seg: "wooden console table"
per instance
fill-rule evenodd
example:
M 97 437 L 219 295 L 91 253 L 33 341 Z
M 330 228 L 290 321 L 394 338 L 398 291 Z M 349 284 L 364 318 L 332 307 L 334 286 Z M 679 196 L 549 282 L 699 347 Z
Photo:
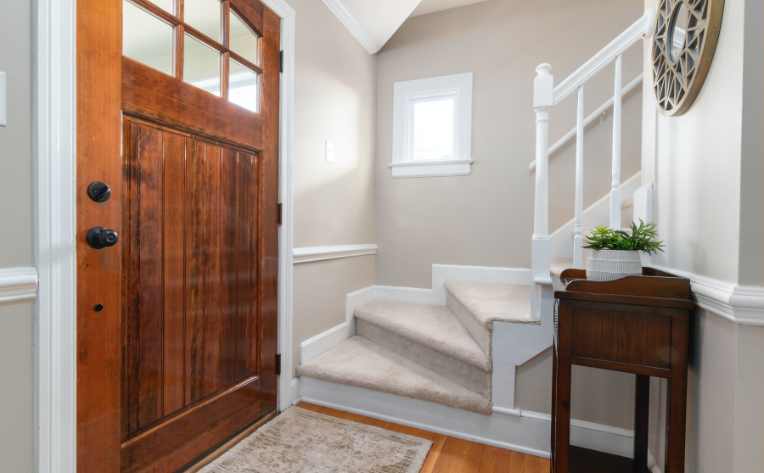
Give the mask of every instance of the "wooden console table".
M 667 379 L 669 384 L 667 419 L 667 444 L 665 473 L 684 473 L 687 379 L 690 324 L 695 305 L 692 299 L 689 280 L 647 268 L 642 276 L 629 277 L 611 282 L 586 281 L 586 272 L 581 270 L 566 270 L 560 275 L 566 290 L 556 292 L 558 329 L 555 342 L 552 439 L 552 473 L 647 473 L 649 398 L 649 381 L 652 376 Z M 571 373 L 573 364 L 636 374 L 634 460 L 570 446 Z

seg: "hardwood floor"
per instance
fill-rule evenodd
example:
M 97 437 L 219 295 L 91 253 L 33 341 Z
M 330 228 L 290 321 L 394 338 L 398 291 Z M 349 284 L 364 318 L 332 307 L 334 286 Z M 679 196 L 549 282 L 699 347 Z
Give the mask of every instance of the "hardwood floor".
M 298 407 L 332 416 L 428 439 L 433 442 L 433 446 L 420 473 L 550 473 L 550 460 L 463 440 L 375 419 L 306 403 L 300 403 Z

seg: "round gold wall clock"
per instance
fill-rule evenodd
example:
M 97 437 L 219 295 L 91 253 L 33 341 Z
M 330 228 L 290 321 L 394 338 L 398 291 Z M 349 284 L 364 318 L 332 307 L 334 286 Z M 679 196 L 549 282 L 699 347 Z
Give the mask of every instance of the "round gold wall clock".
M 659 0 L 657 20 L 652 53 L 654 82 L 654 88 L 659 107 L 666 115 L 675 116 L 685 113 L 692 105 L 702 88 L 713 59 L 720 32 L 724 7 L 724 0 Z

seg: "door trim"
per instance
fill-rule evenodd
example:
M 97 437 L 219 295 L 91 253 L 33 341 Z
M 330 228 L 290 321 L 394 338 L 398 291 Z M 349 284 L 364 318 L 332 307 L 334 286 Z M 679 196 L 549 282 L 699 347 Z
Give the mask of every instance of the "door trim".
M 35 152 L 35 226 L 34 233 L 36 266 L 39 274 L 39 294 L 35 310 L 35 462 L 38 473 L 76 473 L 77 416 L 76 409 L 76 333 L 77 321 L 76 298 L 76 172 L 76 0 L 34 0 L 35 72 L 34 76 Z M 296 11 L 283 0 L 260 0 L 282 19 L 281 42 L 284 53 L 284 72 L 281 76 L 280 120 L 280 194 L 284 209 L 283 224 L 279 231 L 279 350 L 282 355 L 282 375 L 279 381 L 279 409 L 284 410 L 295 401 L 297 394 L 293 388 L 292 324 L 293 316 L 293 269 L 292 250 L 294 237 L 293 220 L 293 164 L 295 137 L 294 101 L 295 85 L 295 45 Z

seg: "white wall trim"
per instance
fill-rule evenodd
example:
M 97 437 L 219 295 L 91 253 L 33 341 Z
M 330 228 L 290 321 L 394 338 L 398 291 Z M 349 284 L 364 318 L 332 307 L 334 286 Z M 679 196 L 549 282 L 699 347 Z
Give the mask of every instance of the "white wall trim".
M 75 243 L 76 195 L 75 185 L 76 153 L 76 0 L 37 0 L 34 4 L 34 125 L 35 129 L 34 144 L 35 166 L 34 189 L 35 211 L 35 256 L 39 277 L 39 289 L 35 323 L 35 453 L 36 471 L 40 473 L 76 473 L 76 266 Z
M 280 79 L 280 171 L 279 191 L 283 208 L 283 223 L 279 231 L 279 292 L 278 349 L 281 356 L 282 364 L 278 390 L 279 410 L 284 411 L 296 401 L 294 385 L 293 333 L 294 305 L 294 268 L 292 252 L 294 237 L 294 169 L 296 134 L 295 109 L 296 79 L 296 11 L 284 0 L 261 0 L 265 6 L 269 8 L 281 18 L 281 48 L 284 54 L 284 69 Z
M 371 390 L 308 378 L 303 378 L 300 383 L 301 401 L 319 405 L 475 442 L 547 458 L 551 455 L 549 450 L 551 421 L 548 414 L 517 410 L 495 409 L 492 415 L 486 416 L 425 401 L 412 399 Z M 571 444 L 627 457 L 633 457 L 633 432 L 624 429 L 582 421 L 574 420 L 571 426 Z
M 392 170 L 392 176 L 396 178 L 444 177 L 461 176 L 466 176 L 471 174 L 474 160 L 449 160 L 447 161 L 415 161 L 391 163 L 389 166 Z
M 327 7 L 339 20 L 347 29 L 350 33 L 364 48 L 370 54 L 375 54 L 381 50 L 384 44 L 380 44 L 372 38 L 368 32 L 362 25 L 350 12 L 344 4 L 342 0 L 322 0 Z
M 758 286 L 747 286 L 731 283 L 681 270 L 650 264 L 657 269 L 690 279 L 692 284 L 692 289 L 696 297 L 699 306 L 715 314 L 740 325 L 747 326 L 764 326 L 764 287 Z
M 294 248 L 293 252 L 294 264 L 301 264 L 362 256 L 369 255 L 376 255 L 378 250 L 378 245 L 374 244 L 359 244 L 355 245 L 345 245 L 323 246 L 306 247 Z
M 19 267 L 17 268 L 10 268 L 0 269 L 0 305 L 25 301 L 34 300 L 37 296 L 38 280 L 38 276 L 36 268 L 30 267 Z
M 391 167 L 393 177 L 440 177 L 469 175 L 472 170 L 472 121 L 474 73 L 468 72 L 420 79 L 395 82 L 393 102 L 393 145 Z M 453 153 L 449 156 L 441 156 L 431 160 L 417 160 L 414 152 L 415 106 L 417 102 L 428 102 L 436 99 L 445 99 L 452 100 L 455 106 Z

